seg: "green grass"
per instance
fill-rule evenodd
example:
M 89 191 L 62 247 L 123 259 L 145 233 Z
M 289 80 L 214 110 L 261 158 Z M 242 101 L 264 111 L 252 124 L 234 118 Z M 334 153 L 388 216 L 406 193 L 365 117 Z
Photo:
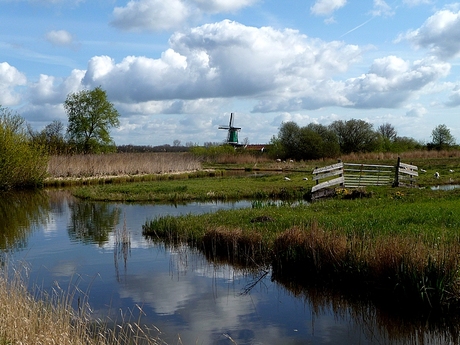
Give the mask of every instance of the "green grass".
M 162 201 L 173 202 L 219 200 L 278 198 L 284 199 L 291 198 L 301 199 L 310 190 L 313 182 L 301 180 L 305 174 L 294 173 L 286 174 L 291 177 L 291 181 L 284 181 L 284 175 L 276 174 L 253 174 L 247 173 L 251 176 L 225 176 L 197 178 L 188 174 L 176 175 L 170 179 L 122 184 L 115 184 L 93 185 L 76 188 L 73 193 L 76 197 L 95 200 L 120 201 L 150 201 L 157 202 Z

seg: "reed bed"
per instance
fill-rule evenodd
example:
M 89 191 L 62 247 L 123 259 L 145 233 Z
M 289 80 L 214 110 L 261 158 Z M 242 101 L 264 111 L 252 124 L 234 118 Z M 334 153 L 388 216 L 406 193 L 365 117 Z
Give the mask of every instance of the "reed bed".
M 140 318 L 133 319 L 134 312 L 126 313 L 120 323 L 91 318 L 91 309 L 87 302 L 87 294 L 79 290 L 78 286 L 66 290 L 57 285 L 50 294 L 42 291 L 30 292 L 27 286 L 27 268 L 21 268 L 17 269 L 7 264 L 0 271 L 0 316 L 0 344 L 49 344 L 72 345 L 140 344 L 153 345 L 165 343 L 151 333 L 160 333 L 156 328 L 149 329 L 142 325 Z M 142 315 L 142 308 L 138 307 L 137 315 Z M 79 306 L 74 308 L 74 303 Z
M 51 178 L 71 178 L 94 177 L 137 175 L 158 174 L 175 173 L 189 171 L 193 171 L 201 169 L 201 164 L 199 160 L 192 155 L 187 153 L 115 153 L 111 154 L 65 155 L 51 156 L 48 165 L 47 172 Z
M 174 217 L 160 217 L 146 222 L 143 228 L 144 235 L 179 242 L 187 242 L 216 257 L 227 257 L 229 261 L 247 262 L 261 265 L 271 262 L 274 272 L 286 274 L 293 279 L 316 281 L 320 284 L 338 286 L 376 299 L 387 299 L 395 303 L 430 309 L 447 309 L 460 307 L 460 237 L 459 190 L 446 192 L 412 189 L 374 188 L 371 198 L 351 200 L 337 199 L 323 201 L 311 204 L 267 203 L 265 207 L 258 202 L 255 208 L 217 212 L 205 215 Z

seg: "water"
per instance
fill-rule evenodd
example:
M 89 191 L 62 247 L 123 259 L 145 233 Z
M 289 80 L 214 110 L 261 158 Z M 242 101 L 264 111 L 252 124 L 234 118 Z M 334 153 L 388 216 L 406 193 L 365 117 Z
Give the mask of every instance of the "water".
M 157 215 L 211 212 L 222 208 L 231 209 L 250 206 L 251 202 L 221 203 L 199 203 L 179 205 L 97 203 L 75 200 L 64 192 L 50 192 L 42 194 L 17 193 L 3 196 L 0 200 L 0 232 L 4 235 L 0 241 L 0 248 L 16 262 L 25 262 L 30 268 L 30 287 L 38 286 L 42 290 L 58 289 L 76 291 L 76 297 L 87 298 L 94 318 L 110 315 L 113 319 L 137 319 L 139 307 L 143 309 L 142 324 L 159 328 L 161 338 L 170 344 L 446 344 L 457 342 L 458 324 L 428 318 L 412 321 L 361 301 L 346 300 L 340 293 L 296 286 L 288 281 L 273 280 L 269 268 L 251 272 L 234 268 L 224 263 L 216 264 L 210 263 L 197 251 L 186 246 L 175 248 L 155 243 L 143 237 L 141 228 L 145 221 Z M 124 228 L 129 232 L 130 246 L 121 244 L 115 238 Z

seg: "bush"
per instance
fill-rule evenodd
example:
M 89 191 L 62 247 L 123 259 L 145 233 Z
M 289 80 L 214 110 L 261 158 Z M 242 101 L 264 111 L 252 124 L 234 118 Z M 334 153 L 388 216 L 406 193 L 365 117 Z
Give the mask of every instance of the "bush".
M 42 184 L 46 175 L 47 163 L 47 156 L 43 148 L 33 143 L 26 134 L 25 122 L 23 118 L 6 108 L 0 107 L 0 190 L 6 190 L 16 188 L 25 188 L 36 187 Z

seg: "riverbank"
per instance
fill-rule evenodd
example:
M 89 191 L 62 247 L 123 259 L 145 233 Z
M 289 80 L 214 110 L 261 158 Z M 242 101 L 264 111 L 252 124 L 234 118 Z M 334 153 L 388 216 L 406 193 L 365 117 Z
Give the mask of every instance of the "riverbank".
M 199 216 L 161 217 L 148 221 L 144 226 L 144 234 L 152 238 L 173 243 L 187 243 L 202 249 L 209 258 L 223 258 L 234 263 L 243 264 L 272 265 L 275 275 L 289 276 L 293 280 L 302 280 L 353 291 L 366 298 L 381 299 L 415 308 L 444 311 L 458 308 L 460 300 L 459 274 L 460 260 L 460 215 L 457 211 L 460 206 L 460 190 L 440 191 L 413 189 L 376 188 L 368 190 L 368 197 L 351 200 L 341 197 L 311 204 L 293 203 L 254 202 L 251 209 L 224 211 Z

